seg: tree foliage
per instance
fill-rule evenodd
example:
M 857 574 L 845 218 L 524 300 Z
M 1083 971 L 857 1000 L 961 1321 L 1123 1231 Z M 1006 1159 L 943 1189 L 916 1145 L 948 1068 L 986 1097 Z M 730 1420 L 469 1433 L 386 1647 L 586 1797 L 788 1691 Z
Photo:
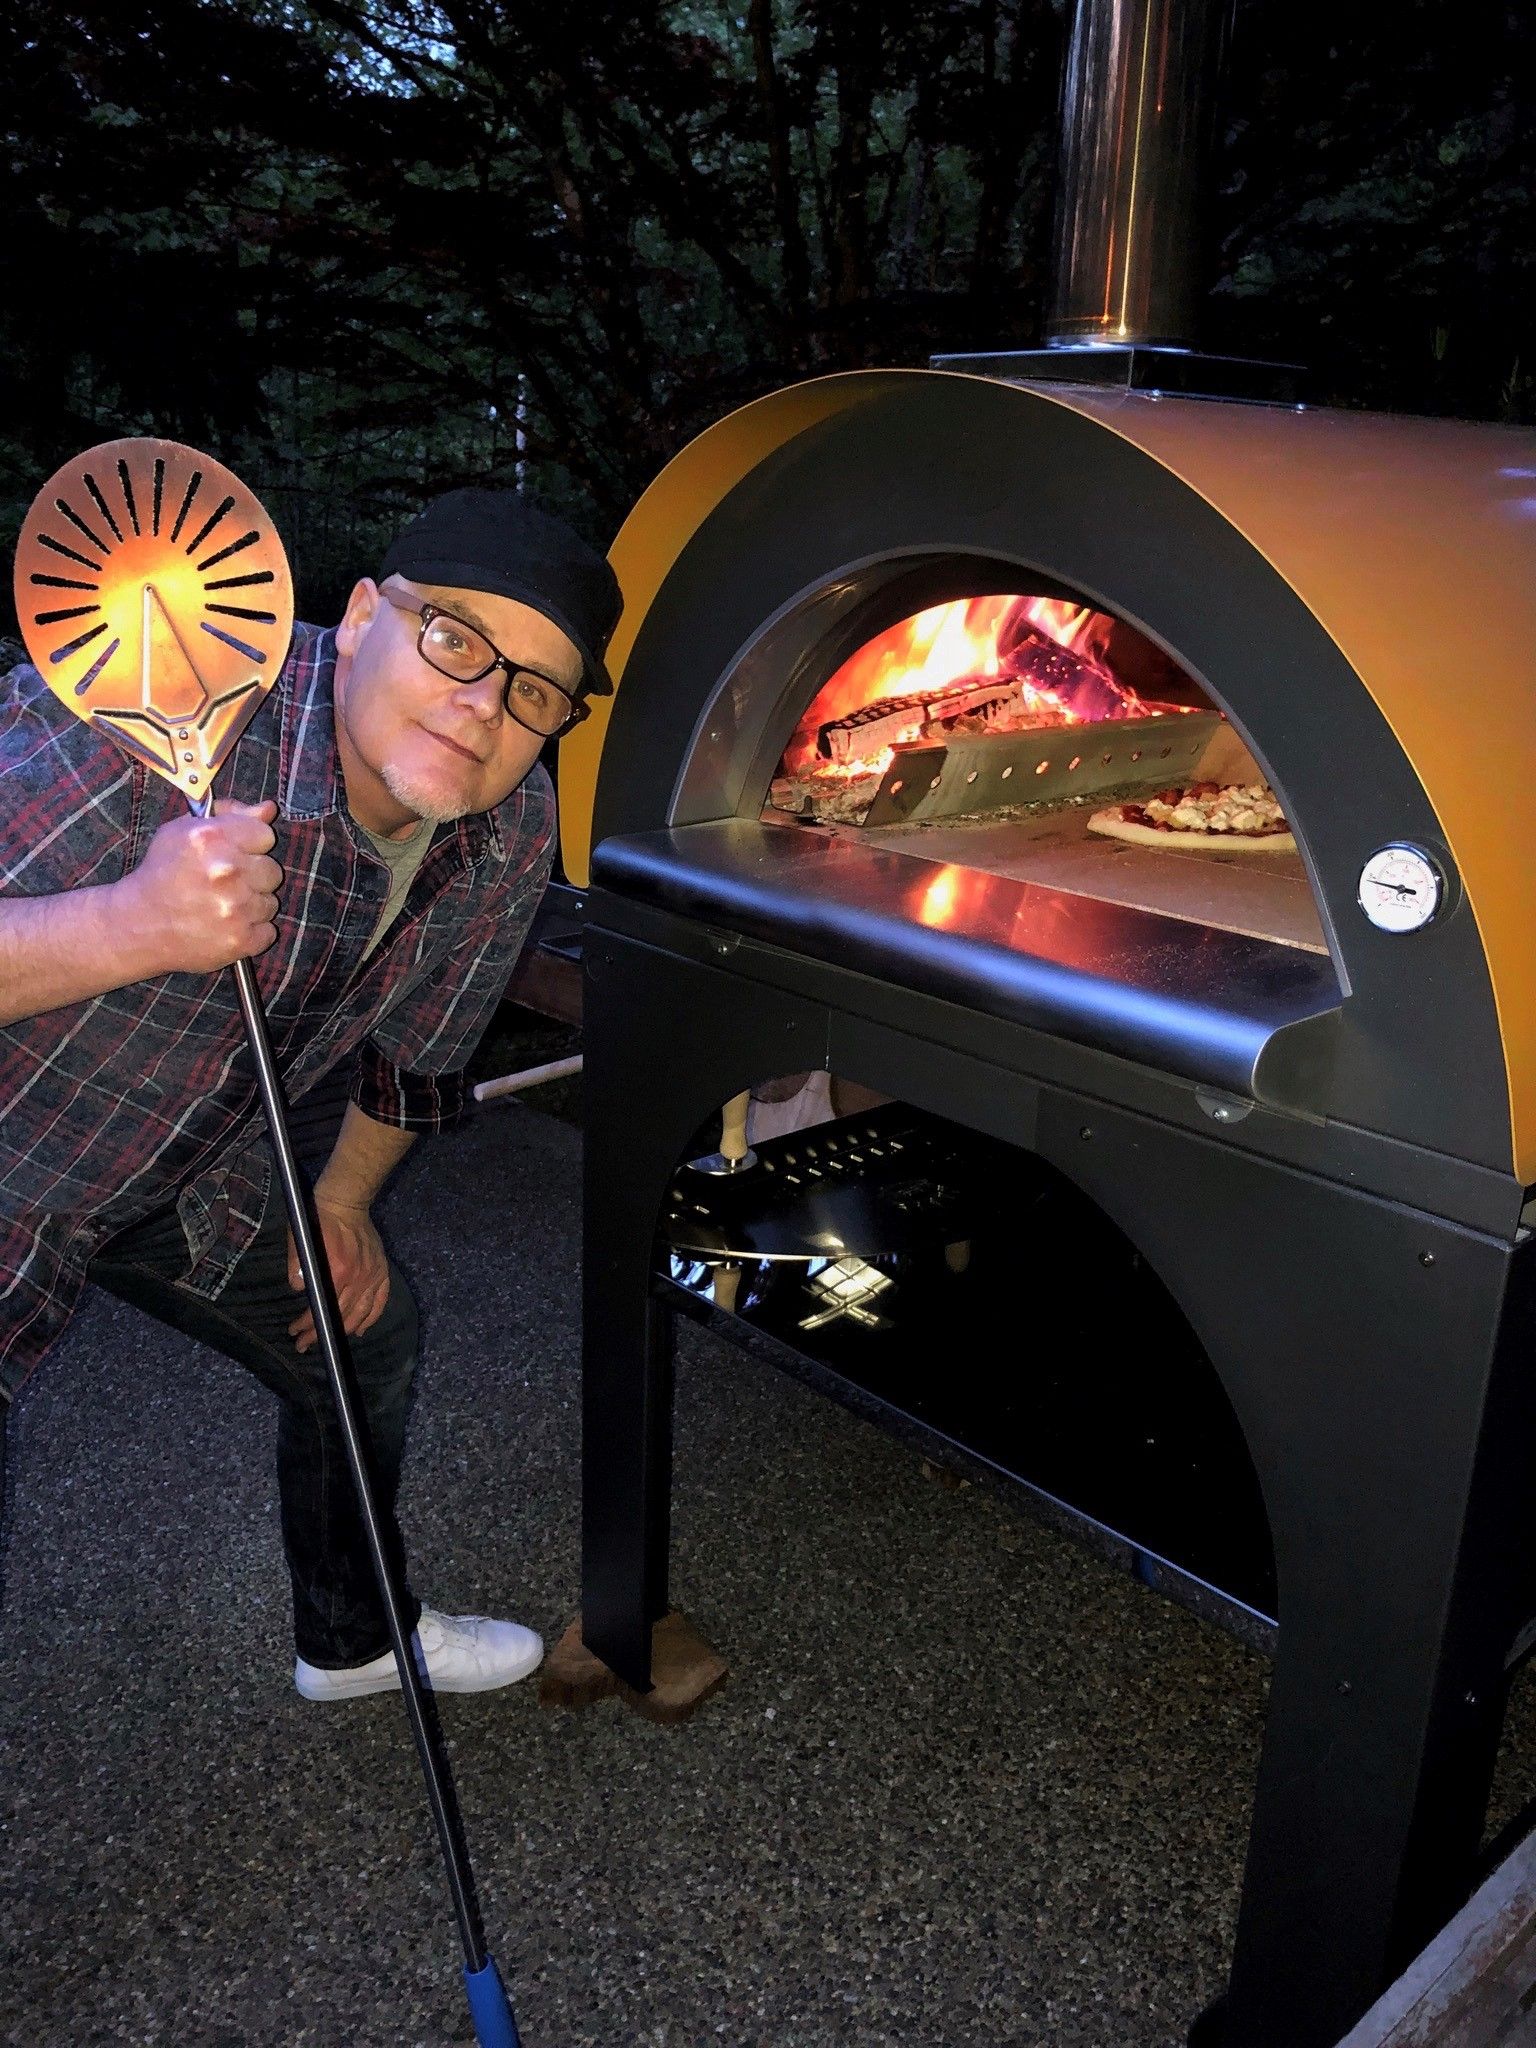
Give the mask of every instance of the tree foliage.
M 604 538 L 669 454 L 732 404 L 796 378 L 845 365 L 922 363 L 933 350 L 1032 344 L 1046 312 L 1063 21 L 1061 0 L 777 0 L 542 9 L 504 0 L 16 0 L 0 25 L 7 92 L 0 515 L 13 528 L 42 477 L 77 448 L 116 433 L 155 431 L 209 445 L 267 495 L 294 550 L 305 606 L 330 610 L 386 530 L 427 492 L 462 480 L 526 480 Z M 1528 419 L 1536 404 L 1529 137 L 1536 31 L 1523 8 L 1338 0 L 1312 24 L 1275 0 L 1240 6 L 1215 183 L 1216 245 L 1208 345 L 1313 361 L 1328 398 Z

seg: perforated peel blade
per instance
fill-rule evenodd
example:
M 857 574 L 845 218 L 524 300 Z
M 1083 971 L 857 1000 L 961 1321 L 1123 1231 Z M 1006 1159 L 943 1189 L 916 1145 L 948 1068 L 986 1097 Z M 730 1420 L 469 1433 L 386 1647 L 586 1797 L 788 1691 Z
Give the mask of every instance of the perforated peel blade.
M 201 805 L 219 768 L 275 681 L 287 651 L 293 623 L 292 581 L 285 550 L 262 503 L 221 464 L 181 444 L 149 437 L 102 443 L 62 466 L 36 496 L 21 530 L 15 561 L 15 603 L 28 653 L 58 699 Z

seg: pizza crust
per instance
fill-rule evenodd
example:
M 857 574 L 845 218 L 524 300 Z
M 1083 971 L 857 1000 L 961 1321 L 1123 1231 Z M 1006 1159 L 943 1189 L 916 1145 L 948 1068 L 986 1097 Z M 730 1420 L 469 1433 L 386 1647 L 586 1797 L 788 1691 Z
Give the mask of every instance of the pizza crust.
M 1175 828 L 1163 829 L 1126 820 L 1120 814 L 1120 805 L 1094 812 L 1088 821 L 1087 830 L 1101 835 L 1165 849 L 1253 853 L 1296 852 L 1297 842 L 1289 830 L 1259 835 L 1228 832 L 1198 832 Z

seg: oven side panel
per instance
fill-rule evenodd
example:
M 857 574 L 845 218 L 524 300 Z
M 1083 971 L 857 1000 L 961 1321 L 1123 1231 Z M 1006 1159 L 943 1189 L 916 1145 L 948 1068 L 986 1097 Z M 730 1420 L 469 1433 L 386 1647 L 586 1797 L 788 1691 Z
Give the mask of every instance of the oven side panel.
M 1536 432 L 1523 428 L 1357 413 L 1068 392 L 1057 397 L 1150 454 L 1194 489 L 1255 546 L 1306 604 L 1362 679 L 1428 796 L 1479 929 L 1490 973 L 1505 1056 L 1517 1177 L 1536 1182 L 1536 917 L 1532 916 L 1530 835 L 1536 826 Z

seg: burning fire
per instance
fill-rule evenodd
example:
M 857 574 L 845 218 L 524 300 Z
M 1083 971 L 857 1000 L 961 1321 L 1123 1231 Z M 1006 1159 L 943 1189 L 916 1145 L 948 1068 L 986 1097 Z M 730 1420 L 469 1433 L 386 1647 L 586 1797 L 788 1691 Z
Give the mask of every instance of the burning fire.
M 980 729 L 1005 731 L 1156 714 L 1165 707 L 1147 705 L 1113 674 L 1102 657 L 1114 622 L 1086 606 L 1047 598 L 1002 595 L 963 599 L 935 606 L 901 622 L 862 647 L 827 681 L 798 725 L 785 754 L 780 774 L 817 780 L 851 780 L 883 774 L 893 759 L 893 747 L 922 738 L 929 713 L 918 706 L 894 733 L 884 727 L 867 752 L 858 751 L 856 733 L 843 742 L 842 756 L 826 757 L 823 730 L 883 700 L 916 696 L 998 682 L 1001 703 L 977 714 Z

